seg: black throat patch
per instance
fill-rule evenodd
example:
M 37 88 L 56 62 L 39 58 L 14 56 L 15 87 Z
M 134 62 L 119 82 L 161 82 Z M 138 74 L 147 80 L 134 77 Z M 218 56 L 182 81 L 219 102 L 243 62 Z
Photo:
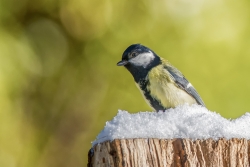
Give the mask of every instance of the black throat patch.
M 149 71 L 153 68 L 160 64 L 161 64 L 161 62 L 160 57 L 159 57 L 154 53 L 153 53 L 155 56 L 154 60 L 145 67 L 141 66 L 137 66 L 130 63 L 129 63 L 126 65 L 125 66 L 129 72 L 133 75 L 134 79 L 137 83 L 142 80 L 145 79 Z

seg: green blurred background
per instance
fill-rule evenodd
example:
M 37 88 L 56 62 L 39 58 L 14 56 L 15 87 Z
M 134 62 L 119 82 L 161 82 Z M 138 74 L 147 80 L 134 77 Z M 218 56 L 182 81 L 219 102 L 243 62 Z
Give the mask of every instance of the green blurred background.
M 217 112 L 227 118 L 236 118 L 250 110 L 249 96 L 250 88 L 249 84 L 250 58 L 250 1 L 216 0 L 169 0 L 153 1 L 147 0 L 131 1 L 123 0 L 119 1 L 105 0 L 35 0 L 0 0 L 0 163 L 0 167 L 71 167 L 86 166 L 87 160 L 87 153 L 91 146 L 91 142 L 103 128 L 106 121 L 111 120 L 116 114 L 118 109 L 122 109 L 132 112 L 151 110 L 144 101 L 136 87 L 130 74 L 125 68 L 116 66 L 123 52 L 130 44 L 141 43 L 149 47 L 161 56 L 167 59 L 182 72 L 196 88 L 209 109 Z

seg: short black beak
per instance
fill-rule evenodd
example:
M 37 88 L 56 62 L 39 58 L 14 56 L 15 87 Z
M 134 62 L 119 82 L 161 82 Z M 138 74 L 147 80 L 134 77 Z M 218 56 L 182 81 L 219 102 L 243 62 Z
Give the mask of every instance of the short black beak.
M 122 60 L 118 62 L 117 65 L 118 66 L 123 66 L 127 64 L 129 62 L 126 60 Z

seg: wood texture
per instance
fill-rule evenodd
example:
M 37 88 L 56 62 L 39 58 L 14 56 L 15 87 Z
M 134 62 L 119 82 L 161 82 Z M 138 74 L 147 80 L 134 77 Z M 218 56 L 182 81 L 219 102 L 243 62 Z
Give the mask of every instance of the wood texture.
M 176 139 L 170 139 L 166 140 L 162 139 L 117 139 L 112 142 L 108 141 L 94 146 L 89 152 L 89 158 L 88 167 L 159 167 L 223 167 L 249 167 L 250 155 L 250 142 L 245 139 L 229 139 L 231 140 L 222 139 L 215 141 L 211 139 L 205 140 Z

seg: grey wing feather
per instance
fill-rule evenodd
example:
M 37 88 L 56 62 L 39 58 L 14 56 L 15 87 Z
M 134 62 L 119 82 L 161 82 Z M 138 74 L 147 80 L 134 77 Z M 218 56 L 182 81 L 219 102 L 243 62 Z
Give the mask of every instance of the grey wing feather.
M 203 101 L 193 86 L 192 87 L 188 80 L 184 77 L 180 71 L 173 67 L 169 66 L 166 66 L 165 64 L 164 68 L 170 73 L 171 77 L 175 82 L 178 86 L 184 90 L 194 98 L 197 102 L 199 104 L 203 106 L 205 106 L 204 102 Z

